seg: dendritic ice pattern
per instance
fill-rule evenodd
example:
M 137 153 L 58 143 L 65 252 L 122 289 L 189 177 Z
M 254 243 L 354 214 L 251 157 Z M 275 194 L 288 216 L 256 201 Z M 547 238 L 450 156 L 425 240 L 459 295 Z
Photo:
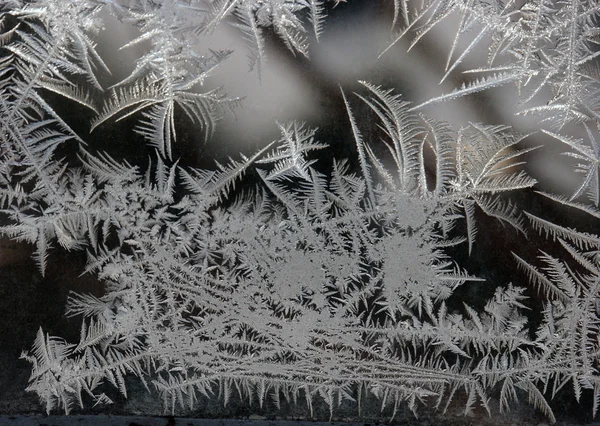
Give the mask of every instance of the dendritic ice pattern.
M 54 251 L 84 252 L 88 263 L 81 273 L 95 275 L 104 285 L 103 295 L 71 293 L 65 313 L 82 321 L 79 342 L 69 342 L 40 328 L 31 349 L 22 353 L 32 367 L 28 390 L 37 394 L 48 412 L 111 403 L 115 395 L 128 396 L 127 380 L 134 376 L 162 400 L 166 412 L 196 409 L 200 394 L 227 403 L 233 397 L 281 406 L 284 401 L 306 405 L 312 414 L 314 400 L 325 401 L 332 416 L 344 401 L 359 405 L 365 394 L 376 397 L 392 419 L 401 408 L 444 410 L 461 403 L 466 414 L 481 407 L 491 415 L 507 411 L 524 398 L 551 421 L 557 421 L 549 401 L 563 388 L 571 389 L 573 399 L 592 401 L 585 408 L 595 416 L 600 404 L 600 236 L 521 208 L 519 194 L 532 194 L 559 208 L 585 215 L 597 226 L 600 215 L 600 153 L 597 126 L 600 110 L 598 2 L 591 0 L 484 1 L 480 0 L 370 0 L 389 15 L 390 43 L 381 46 L 381 57 L 397 54 L 401 46 L 413 48 L 446 23 L 456 25 L 444 69 L 437 70 L 443 82 L 462 69 L 459 86 L 419 103 L 412 103 L 392 88 L 362 80 L 351 88 L 335 86 L 346 134 L 347 157 L 337 157 L 318 129 L 300 119 L 273 123 L 281 136 L 249 156 L 238 153 L 211 168 L 196 168 L 177 156 L 182 122 L 197 124 L 199 144 L 208 144 L 224 116 L 244 106 L 244 99 L 210 83 L 232 51 L 203 48 L 199 41 L 224 26 L 233 27 L 248 49 L 250 79 L 261 79 L 271 60 L 269 46 L 279 44 L 301 62 L 310 61 L 310 49 L 327 31 L 327 18 L 357 0 L 109 0 L 7 0 L 0 5 L 0 235 L 30 245 L 42 276 Z M 538 236 L 554 249 L 531 258 L 515 247 L 506 268 L 520 271 L 520 282 L 486 283 L 458 261 L 477 254 L 482 219 L 503 225 L 506 233 Z M 519 131 L 507 125 L 472 121 L 457 127 L 429 113 L 430 106 L 514 84 L 521 100 L 516 114 L 538 117 L 535 131 Z M 561 144 L 581 180 L 571 195 L 542 190 L 525 163 L 545 148 L 526 143 L 532 135 Z M 98 37 L 109 18 L 136 29 L 136 36 L 119 47 L 144 49 L 128 75 L 111 85 L 103 83 L 110 71 L 98 49 Z M 146 145 L 151 159 L 138 165 L 88 144 L 89 132 L 101 133 L 121 121 L 133 122 L 130 138 Z M 83 133 L 55 105 L 57 97 L 76 106 L 89 121 Z M 489 284 L 486 300 L 473 303 L 455 297 L 460 291 Z M 474 69 L 464 69 L 463 60 L 485 45 L 485 59 Z

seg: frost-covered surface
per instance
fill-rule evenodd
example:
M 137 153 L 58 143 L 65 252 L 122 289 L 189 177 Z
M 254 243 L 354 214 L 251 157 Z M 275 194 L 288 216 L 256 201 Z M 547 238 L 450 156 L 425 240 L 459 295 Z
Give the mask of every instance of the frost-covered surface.
M 127 381 L 134 377 L 160 398 L 166 411 L 196 408 L 200 396 L 218 398 L 225 406 L 234 398 L 275 406 L 326 404 L 331 417 L 337 407 L 374 397 L 392 418 L 400 409 L 449 411 L 459 403 L 466 416 L 481 408 L 491 414 L 506 411 L 523 398 L 554 422 L 555 418 L 548 400 L 566 387 L 579 402 L 583 394 L 595 416 L 600 401 L 598 313 L 600 236 L 524 210 L 513 199 L 538 184 L 522 165 L 538 148 L 523 143 L 530 135 L 501 124 L 470 122 L 457 128 L 425 112 L 430 105 L 514 83 L 523 102 L 518 114 L 541 114 L 539 135 L 564 144 L 582 182 L 572 194 L 536 193 L 555 205 L 600 219 L 597 134 L 592 127 L 598 115 L 596 2 L 574 1 L 509 3 L 453 0 L 385 2 L 395 35 L 381 55 L 392 55 L 401 39 L 418 43 L 446 21 L 458 24 L 442 80 L 457 71 L 465 58 L 481 44 L 490 44 L 487 59 L 469 72 L 483 75 L 419 104 L 411 104 L 390 89 L 361 80 L 356 93 L 341 86 L 334 90 L 343 112 L 350 157 L 336 157 L 314 127 L 297 121 L 276 124 L 281 137 L 250 156 L 239 154 L 212 169 L 197 169 L 175 154 L 181 120 L 196 124 L 199 141 L 209 140 L 221 117 L 244 102 L 207 82 L 232 52 L 200 48 L 196 41 L 230 23 L 248 43 L 250 66 L 261 74 L 268 62 L 266 43 L 282 43 L 292 54 L 309 56 L 309 48 L 326 30 L 325 13 L 343 5 L 317 0 L 184 0 L 176 1 L 125 0 L 11 1 L 1 5 L 0 62 L 0 196 L 3 236 L 33 245 L 33 257 L 43 276 L 54 249 L 87 255 L 85 272 L 103 281 L 103 294 L 71 294 L 66 312 L 82 320 L 79 340 L 72 343 L 40 329 L 31 349 L 22 355 L 33 366 L 28 390 L 38 394 L 48 411 L 109 403 L 118 395 L 128 397 Z M 515 236 L 540 233 L 554 249 L 530 260 L 516 248 L 506 268 L 522 270 L 519 282 L 490 284 L 487 300 L 465 301 L 458 296 L 483 280 L 464 269 L 453 256 L 461 250 L 474 257 L 484 216 L 502 224 Z M 109 15 L 140 33 L 122 48 L 144 48 L 130 74 L 108 88 L 102 81 L 110 70 L 96 50 L 96 39 Z M 87 145 L 87 130 L 106 132 L 110 122 L 133 121 L 133 135 L 152 149 L 150 160 L 134 164 Z M 86 132 L 73 132 L 69 118 L 51 106 L 57 94 L 90 114 Z M 588 139 L 580 140 L 567 130 L 575 123 L 583 128 Z

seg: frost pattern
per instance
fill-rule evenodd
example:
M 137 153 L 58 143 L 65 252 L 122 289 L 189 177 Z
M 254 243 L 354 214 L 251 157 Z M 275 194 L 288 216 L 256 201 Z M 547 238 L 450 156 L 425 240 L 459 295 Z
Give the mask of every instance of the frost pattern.
M 33 366 L 28 390 L 36 392 L 49 411 L 112 401 L 101 385 L 107 382 L 127 397 L 126 376 L 132 375 L 159 392 L 166 410 L 195 406 L 198 395 L 218 395 L 226 405 L 233 393 L 258 402 L 304 399 L 311 410 L 314 398 L 322 398 L 332 411 L 345 400 L 358 401 L 366 391 L 396 412 L 403 404 L 415 411 L 423 404 L 446 410 L 458 392 L 466 394 L 465 413 L 480 405 L 491 413 L 491 396 L 506 411 L 523 391 L 531 404 L 555 420 L 547 399 L 569 383 L 578 401 L 583 392 L 592 391 L 594 416 L 600 401 L 598 362 L 599 237 L 521 211 L 510 195 L 535 186 L 537 181 L 521 168 L 523 156 L 534 150 L 519 145 L 527 136 L 502 125 L 474 123 L 459 129 L 414 111 L 428 104 L 468 94 L 513 81 L 529 101 L 546 86 L 555 94 L 548 105 L 523 109 L 523 113 L 543 112 L 560 127 L 570 121 L 584 121 L 589 143 L 545 128 L 545 134 L 567 145 L 584 179 L 572 196 L 541 193 L 557 204 L 598 218 L 598 146 L 588 122 L 595 120 L 596 79 L 593 49 L 596 3 L 527 1 L 523 7 L 476 1 L 434 0 L 416 8 L 410 3 L 396 0 L 394 23 L 418 39 L 456 12 L 462 18 L 447 66 L 448 75 L 485 36 L 493 41 L 485 78 L 414 107 L 393 91 L 365 82 L 354 96 L 341 90 L 356 158 L 316 159 L 328 146 L 310 126 L 297 122 L 278 124 L 282 137 L 253 155 L 206 170 L 180 166 L 171 148 L 176 139 L 175 114 L 181 112 L 202 125 L 208 138 L 222 111 L 240 103 L 220 90 L 201 91 L 204 82 L 229 52 L 198 53 L 191 42 L 227 20 L 239 28 L 253 50 L 252 63 L 261 70 L 266 29 L 272 30 L 291 51 L 307 55 L 307 23 L 318 39 L 328 9 L 340 3 L 311 0 L 233 0 L 156 2 L 147 0 L 41 0 L 29 2 L 10 1 L 0 7 L 0 199 L 3 236 L 31 243 L 42 275 L 51 249 L 87 250 L 87 271 L 105 282 L 105 295 L 72 294 L 66 313 L 83 318 L 79 343 L 71 343 L 40 330 L 31 350 L 22 354 Z M 563 250 L 564 258 L 541 252 L 538 265 L 514 253 L 515 263 L 523 272 L 523 284 L 500 285 L 482 307 L 451 302 L 456 290 L 477 280 L 452 259 L 452 248 L 477 250 L 478 220 L 485 213 L 517 233 L 538 232 Z M 90 127 L 100 131 L 108 122 L 131 116 L 139 118 L 135 130 L 157 151 L 149 166 L 133 165 L 100 152 L 87 152 L 85 143 L 51 107 L 43 95 L 50 90 L 97 114 Z M 130 76 L 110 88 L 103 88 L 96 74 L 109 71 L 96 51 L 94 36 L 101 27 L 104 10 L 139 28 L 140 36 L 127 45 L 149 44 Z M 375 137 L 364 138 L 366 124 L 354 113 L 362 103 L 379 125 Z M 481 31 L 453 62 L 459 39 L 473 26 Z M 235 192 L 235 184 L 250 172 L 260 181 L 254 188 Z M 532 330 L 529 310 L 543 305 L 541 318 Z M 526 284 L 537 293 L 537 300 L 526 296 Z M 78 154 L 62 159 L 66 147 Z M 508 58 L 501 66 L 493 65 L 496 57 Z M 424 159 L 433 155 L 433 169 Z

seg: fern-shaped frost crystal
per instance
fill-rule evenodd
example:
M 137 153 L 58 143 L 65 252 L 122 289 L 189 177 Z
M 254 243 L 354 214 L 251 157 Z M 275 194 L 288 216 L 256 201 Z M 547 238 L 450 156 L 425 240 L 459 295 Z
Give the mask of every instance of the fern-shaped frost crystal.
M 104 283 L 103 295 L 71 294 L 66 313 L 81 318 L 80 339 L 72 344 L 39 330 L 32 349 L 22 356 L 33 365 L 28 390 L 38 393 L 48 412 L 111 402 L 110 390 L 128 397 L 127 378 L 133 376 L 161 398 L 167 411 L 196 408 L 200 396 L 219 397 L 225 405 L 235 396 L 260 403 L 305 400 L 310 411 L 318 398 L 332 411 L 346 401 L 359 403 L 367 391 L 395 416 L 402 404 L 416 412 L 421 404 L 446 411 L 462 392 L 466 414 L 478 408 L 506 411 L 525 393 L 530 403 L 555 420 L 547 399 L 568 384 L 578 401 L 587 390 L 594 393 L 593 412 L 598 410 L 598 300 L 600 277 L 597 235 L 561 225 L 518 208 L 509 196 L 533 187 L 537 181 L 520 167 L 535 148 L 521 146 L 528 134 L 515 132 L 507 126 L 470 122 L 455 130 L 447 122 L 415 113 L 429 105 L 513 82 L 521 93 L 523 114 L 541 113 L 557 127 L 598 118 L 598 80 L 594 70 L 597 4 L 590 1 L 529 1 L 524 4 L 458 0 L 394 1 L 394 25 L 404 28 L 384 52 L 389 55 L 401 37 L 414 36 L 412 46 L 454 16 L 457 29 L 441 80 L 456 72 L 481 43 L 489 41 L 489 61 L 471 72 L 484 75 L 452 91 L 415 106 L 394 92 L 364 81 L 357 93 L 340 92 L 354 158 L 318 159 L 317 155 L 330 152 L 319 130 L 298 122 L 278 124 L 281 137 L 249 157 L 242 156 L 208 170 L 185 166 L 174 150 L 180 115 L 199 125 L 207 139 L 223 111 L 240 103 L 217 89 L 206 89 L 206 80 L 231 53 L 227 51 L 198 52 L 195 41 L 225 22 L 233 24 L 252 47 L 251 65 L 263 68 L 269 31 L 293 53 L 309 56 L 309 39 L 321 37 L 327 6 L 338 1 L 302 0 L 53 1 L 39 0 L 25 4 L 14 0 L 0 6 L 0 232 L 4 237 L 34 245 L 34 257 L 43 274 L 53 250 L 86 251 L 88 272 Z M 538 264 L 517 252 L 514 265 L 522 274 L 524 284 L 484 283 L 456 262 L 458 252 L 471 255 L 478 250 L 485 216 L 523 234 L 529 228 L 542 234 L 565 255 L 541 251 Z M 100 133 L 111 121 L 132 120 L 134 130 L 155 150 L 147 164 L 131 164 L 90 147 L 49 104 L 48 91 L 94 114 L 91 127 Z M 582 180 L 570 197 L 536 191 L 551 202 L 599 218 L 598 149 L 595 133 L 585 124 L 587 141 L 545 129 L 544 135 L 566 144 Z M 94 40 L 106 11 L 139 30 L 139 36 L 122 46 L 145 48 L 129 77 L 105 88 L 108 69 L 96 51 Z M 493 285 L 486 300 L 463 300 L 474 285 Z M 375 124 L 368 129 L 357 105 L 362 104 Z M 552 95 L 546 103 L 530 105 L 547 91 Z

